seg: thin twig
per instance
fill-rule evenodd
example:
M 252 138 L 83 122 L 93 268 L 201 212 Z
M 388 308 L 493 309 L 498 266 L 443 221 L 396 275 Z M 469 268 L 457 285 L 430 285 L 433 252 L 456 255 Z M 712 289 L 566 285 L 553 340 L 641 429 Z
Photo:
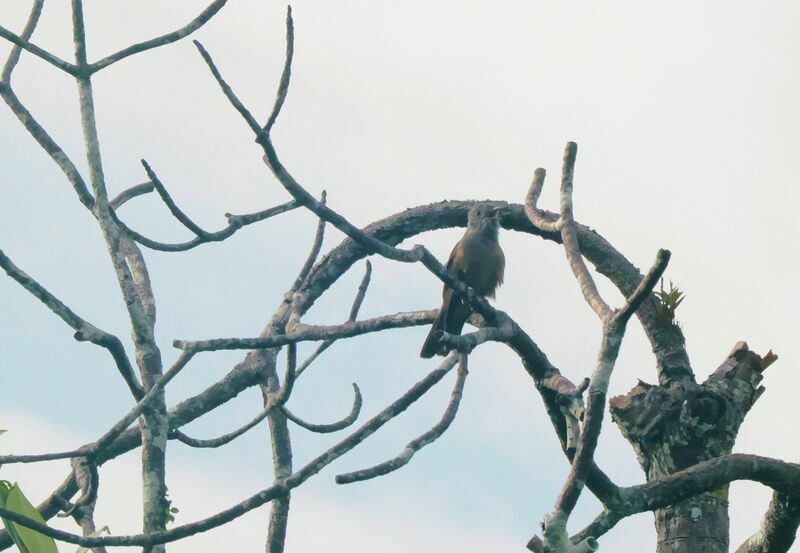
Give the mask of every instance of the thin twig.
M 38 23 L 43 8 L 44 0 L 34 0 L 27 22 L 20 37 L 22 40 L 29 41 Z M 10 84 L 11 77 L 12 73 L 20 58 L 22 50 L 21 46 L 15 45 L 12 49 L 0 75 L 0 83 Z
M 317 228 L 310 252 L 299 273 L 288 293 L 292 293 L 298 290 L 305 281 L 307 277 L 314 265 L 321 250 L 326 226 L 326 220 L 319 218 Z M 327 196 L 326 191 L 323 190 L 320 200 L 325 205 Z
M 241 215 L 225 214 L 228 220 L 228 226 L 219 231 L 206 233 L 203 237 L 199 236 L 187 242 L 173 244 L 160 242 L 148 238 L 129 227 L 119 219 L 117 214 L 112 212 L 115 221 L 122 231 L 132 239 L 148 248 L 159 251 L 174 252 L 187 251 L 203 244 L 222 241 L 230 237 L 243 227 L 298 208 L 300 204 L 295 200 L 255 213 Z
M 177 340 L 173 341 L 173 346 L 180 349 L 191 349 L 197 351 L 212 351 L 242 349 L 264 349 L 299 342 L 336 339 L 356 336 L 390 329 L 424 325 L 432 323 L 431 311 L 417 311 L 413 312 L 405 312 L 358 321 L 344 323 L 339 325 L 322 326 L 298 324 L 291 333 L 252 338 L 223 338 L 197 341 Z
M 33 54 L 54 66 L 74 76 L 78 74 L 78 69 L 76 65 L 67 62 L 36 45 L 31 43 L 22 37 L 0 26 L 0 37 L 4 38 L 19 47 Z
M 155 189 L 169 210 L 175 218 L 189 230 L 199 237 L 206 237 L 209 233 L 200 227 L 195 223 L 177 206 L 156 174 L 145 160 L 142 158 L 141 163 Z
M 207 439 L 199 439 L 193 438 L 178 430 L 173 430 L 171 435 L 186 445 L 197 448 L 217 448 L 229 443 L 257 425 L 262 421 L 274 410 L 283 407 L 290 396 L 296 377 L 296 344 L 289 344 L 287 351 L 287 364 L 283 382 L 281 386 L 270 398 L 258 415 L 241 427 L 231 432 L 215 438 Z
M 292 6 L 288 6 L 286 20 L 286 45 L 285 60 L 277 95 L 269 118 L 263 129 L 264 133 L 269 134 L 276 121 L 285 101 L 287 95 L 289 82 L 291 75 L 291 69 L 294 50 L 293 46 L 294 40 L 294 30 L 291 7 Z
M 0 95 L 20 122 L 49 157 L 53 160 L 69 181 L 78 196 L 81 203 L 87 208 L 91 210 L 95 204 L 94 199 L 90 193 L 87 184 L 71 159 L 39 123 L 30 111 L 21 102 L 10 86 L 0 82 Z
M 542 191 L 546 174 L 546 170 L 542 168 L 537 168 L 534 173 L 534 176 L 525 199 L 524 208 L 526 215 L 534 226 L 544 232 L 558 232 L 558 228 L 557 221 L 552 220 L 545 215 L 545 212 L 539 209 L 537 204 Z
M 307 430 L 317 433 L 330 433 L 338 431 L 348 427 L 356 421 L 360 413 L 363 400 L 360 390 L 357 385 L 353 382 L 354 396 L 354 400 L 349 414 L 342 419 L 333 423 L 323 424 L 317 424 L 308 422 L 294 414 L 284 405 L 282 409 L 287 418 L 299 426 Z
M 194 350 L 184 350 L 173 364 L 150 388 L 142 399 L 123 417 L 102 436 L 95 442 L 89 446 L 88 451 L 94 454 L 106 447 L 120 434 L 156 399 L 161 395 L 165 386 L 185 367 L 195 354 Z
M 89 69 L 90 73 L 94 73 L 129 56 L 165 45 L 173 43 L 189 35 L 201 27 L 207 22 L 226 4 L 227 0 L 215 0 L 208 7 L 189 23 L 183 27 L 175 31 L 128 47 L 89 65 Z
M 0 250 L 0 265 L 9 276 L 34 296 L 75 331 L 74 338 L 78 341 L 87 341 L 104 348 L 110 353 L 120 374 L 123 378 L 134 396 L 138 400 L 145 394 L 138 380 L 121 342 L 117 337 L 96 327 L 79 316 L 40 284 L 18 267 Z
M 337 475 L 335 481 L 339 484 L 346 484 L 370 479 L 390 473 L 406 465 L 419 450 L 440 438 L 452 423 L 456 416 L 462 396 L 465 382 L 468 372 L 467 363 L 468 355 L 464 353 L 459 353 L 459 364 L 456 381 L 447 407 L 440 421 L 432 428 L 417 438 L 411 441 L 398 456 L 372 467 L 348 473 Z
M 669 250 L 660 249 L 657 253 L 657 258 L 653 265 L 634 291 L 627 300 L 625 305 L 616 316 L 623 321 L 627 321 L 637 310 L 650 294 L 658 281 L 662 276 L 672 255 Z
M 96 441 L 78 448 L 64 452 L 40 454 L 36 455 L 10 455 L 0 456 L 0 464 L 24 463 L 82 457 L 91 457 L 103 450 L 126 429 L 132 424 L 136 419 L 153 401 L 163 390 L 167 383 L 177 375 L 188 363 L 194 355 L 193 351 L 189 350 L 183 352 L 172 366 L 148 391 L 137 403 L 133 408 Z
M 367 259 L 365 273 L 360 283 L 348 318 L 348 322 L 352 322 L 356 320 L 371 280 L 372 268 L 371 262 Z M 323 341 L 319 346 L 298 368 L 297 372 L 298 376 L 304 372 L 323 352 L 336 342 L 336 339 Z
M 173 430 L 170 435 L 186 445 L 197 448 L 216 448 L 227 444 L 245 433 L 256 426 L 267 417 L 272 410 L 274 406 L 268 405 L 261 410 L 258 415 L 241 427 L 231 432 L 215 438 L 203 439 L 192 438 L 179 430 Z
M 499 326 L 486 326 L 477 331 L 461 335 L 455 335 L 443 332 L 441 339 L 442 343 L 457 351 L 468 353 L 472 351 L 477 346 L 488 341 L 507 342 L 513 338 L 516 332 L 516 324 L 503 312 L 496 310 L 496 317 Z
M 123 191 L 114 198 L 109 201 L 109 204 L 112 210 L 116 210 L 128 201 L 138 196 L 152 192 L 155 188 L 152 181 L 147 181 L 129 188 Z

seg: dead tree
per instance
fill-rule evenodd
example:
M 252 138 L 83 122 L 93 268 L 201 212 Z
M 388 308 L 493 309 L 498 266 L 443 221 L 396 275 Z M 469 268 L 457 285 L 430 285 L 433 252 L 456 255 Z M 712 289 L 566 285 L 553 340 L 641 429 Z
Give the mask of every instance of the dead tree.
M 406 210 L 360 229 L 308 192 L 281 162 L 270 136 L 289 89 L 294 37 L 291 9 L 288 14 L 285 63 L 273 109 L 263 125 L 239 99 L 201 43 L 194 43 L 222 92 L 261 146 L 265 165 L 292 198 L 284 204 L 245 215 L 227 215 L 228 225 L 217 232 L 203 229 L 178 207 L 150 164 L 141 162 L 148 181 L 109 197 L 95 122 L 92 77 L 99 71 L 130 56 L 180 40 L 204 25 L 227 1 L 215 0 L 196 19 L 174 32 L 126 48 L 97 62 L 88 61 L 81 0 L 72 0 L 75 62 L 67 62 L 31 42 L 44 2 L 36 0 L 26 26 L 19 35 L 0 27 L 0 35 L 15 45 L 0 78 L 0 95 L 27 131 L 64 174 L 104 238 L 128 313 L 136 358 L 131 362 L 119 338 L 86 321 L 0 251 L 0 267 L 74 330 L 74 339 L 104 348 L 132 395 L 132 409 L 96 441 L 61 452 L 0 456 L 1 464 L 71 459 L 72 469 L 60 487 L 36 507 L 45 521 L 61 512 L 73 515 L 83 534 L 58 531 L 8 508 L 0 508 L 0 517 L 59 540 L 103 551 L 112 546 L 141 546 L 146 551 L 164 551 L 166 544 L 225 524 L 249 511 L 270 503 L 266 550 L 273 553 L 283 551 L 292 490 L 356 446 L 428 392 L 454 368 L 457 373 L 450 400 L 439 423 L 406 445 L 400 454 L 377 465 L 337 476 L 340 484 L 372 479 L 403 467 L 420 450 L 443 434 L 457 414 L 471 350 L 490 340 L 512 348 L 540 394 L 571 469 L 561 494 L 542 524 L 543 540 L 535 535 L 527 545 L 532 551 L 573 552 L 596 550 L 599 539 L 621 519 L 647 510 L 655 513 L 659 552 L 723 552 L 728 550 L 727 485 L 733 480 L 754 480 L 774 489 L 773 499 L 759 532 L 738 548 L 739 553 L 788 551 L 800 521 L 800 465 L 762 457 L 731 453 L 739 426 L 762 391 L 763 372 L 777 357 L 770 352 L 761 357 L 740 342 L 705 383 L 697 383 L 674 314 L 675 305 L 652 292 L 669 261 L 669 252 L 661 250 L 645 276 L 600 235 L 573 220 L 572 189 L 577 145 L 567 144 L 561 178 L 561 205 L 558 215 L 537 207 L 546 172 L 538 168 L 523 205 L 497 201 L 503 227 L 561 244 L 587 303 L 599 317 L 603 330 L 596 368 L 577 387 L 563 376 L 520 325 L 473 293 L 423 247 L 399 248 L 398 244 L 422 232 L 464 225 L 472 201 L 448 201 Z M 285 405 L 305 368 L 337 340 L 404 327 L 431 324 L 436 311 L 404 312 L 359 321 L 358 313 L 371 279 L 369 261 L 346 322 L 328 327 L 303 323 L 304 314 L 349 269 L 368 256 L 379 256 L 401 263 L 419 263 L 471 305 L 476 332 L 444 338 L 456 351 L 385 409 L 353 430 L 361 409 L 361 394 L 355 384 L 352 411 L 339 422 L 312 424 L 289 411 Z M 302 207 L 320 220 L 311 252 L 279 306 L 258 337 L 173 342 L 183 353 L 165 372 L 160 348 L 155 339 L 156 305 L 141 247 L 178 253 L 228 238 L 244 227 Z M 267 419 L 274 467 L 274 484 L 205 519 L 168 528 L 165 461 L 170 439 L 196 447 L 221 447 Z M 628 320 L 635 314 L 644 328 L 656 360 L 659 385 L 639 383 L 626 395 L 610 399 L 611 416 L 632 445 L 647 478 L 646 484 L 618 487 L 593 460 L 606 406 L 607 389 Z M 88 174 L 81 172 L 14 92 L 10 79 L 23 49 L 76 79 Z M 93 510 L 100 486 L 97 467 L 136 447 L 141 449 L 144 499 L 141 535 L 94 536 Z M 185 243 L 162 243 L 145 236 L 122 221 L 118 211 L 124 203 L 155 190 L 175 218 L 196 236 Z M 168 408 L 163 388 L 199 354 L 226 349 L 247 351 L 242 360 L 209 388 Z M 265 406 L 248 424 L 213 440 L 187 436 L 180 428 L 221 406 L 247 388 L 258 386 Z M 293 466 L 290 423 L 312 432 L 350 431 L 345 438 L 300 468 Z M 603 509 L 588 527 L 569 537 L 565 524 L 585 487 L 603 503 Z M 599 294 L 584 259 L 628 298 L 621 308 L 611 308 Z M 332 224 L 348 238 L 319 259 L 325 227 Z M 319 342 L 318 350 L 301 364 L 297 359 L 297 343 Z M 286 370 L 279 376 L 278 355 L 286 351 Z M 9 548 L 12 539 L 3 533 L 0 547 Z

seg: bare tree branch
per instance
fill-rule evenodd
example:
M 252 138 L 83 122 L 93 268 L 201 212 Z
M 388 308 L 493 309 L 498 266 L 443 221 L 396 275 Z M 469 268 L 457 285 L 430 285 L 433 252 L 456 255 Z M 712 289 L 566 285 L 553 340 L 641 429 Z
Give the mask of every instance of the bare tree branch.
M 572 196 L 574 167 L 577 150 L 577 145 L 573 142 L 569 142 L 565 149 L 563 162 L 560 198 L 561 206 L 561 214 L 557 224 L 561 233 L 562 242 L 570 267 L 579 283 L 582 292 L 587 302 L 601 319 L 607 318 L 611 311 L 608 305 L 599 294 L 593 279 L 584 262 L 578 243 L 573 214 L 573 205 Z
M 408 391 L 349 436 L 336 444 L 279 483 L 267 488 L 239 503 L 205 519 L 166 530 L 127 536 L 84 537 L 51 528 L 5 508 L 0 508 L 0 517 L 33 529 L 58 540 L 87 547 L 106 546 L 151 546 L 170 542 L 218 527 L 258 507 L 275 499 L 301 484 L 316 474 L 329 464 L 351 450 L 366 439 L 390 420 L 403 412 L 442 379 L 457 364 L 457 355 L 450 355 L 441 365 L 412 387 Z
M 638 285 L 622 310 L 613 311 L 600 295 L 584 261 L 578 245 L 577 230 L 572 211 L 572 197 L 574 166 L 578 146 L 570 141 L 565 148 L 561 187 L 561 212 L 556 224 L 561 233 L 562 242 L 570 266 L 579 284 L 585 299 L 601 320 L 603 325 L 603 337 L 596 367 L 590 379 L 586 412 L 569 474 L 553 509 L 543 523 L 544 545 L 554 553 L 572 553 L 576 551 L 596 549 L 596 543 L 587 538 L 576 544 L 571 541 L 566 532 L 566 525 L 594 465 L 592 460 L 601 429 L 606 396 L 610 379 L 624 334 L 627 321 L 649 295 L 666 268 L 669 258 L 669 251 L 660 250 L 656 261 L 648 274 Z M 544 174 L 537 170 L 537 177 L 528 193 L 526 204 L 526 213 L 534 225 L 541 217 L 535 204 L 541 190 Z M 571 434 L 575 433 L 575 420 L 571 425 Z
M 449 403 L 440 421 L 432 428 L 417 438 L 411 441 L 398 456 L 372 467 L 348 473 L 337 475 L 335 481 L 339 484 L 347 484 L 366 480 L 384 475 L 394 471 L 406 465 L 419 450 L 433 442 L 443 435 L 455 418 L 459 407 L 468 370 L 467 365 L 468 353 L 459 353 L 459 366 L 456 380 Z
M 286 20 L 286 47 L 284 67 L 282 73 L 275 102 L 269 118 L 263 129 L 264 133 L 268 135 L 276 121 L 285 101 L 288 92 L 288 88 L 291 75 L 291 69 L 293 58 L 294 30 L 291 7 L 292 6 L 288 6 Z
M 476 311 L 491 321 L 494 312 L 488 302 L 477 294 L 471 293 L 467 286 L 448 272 L 444 267 L 426 248 L 418 245 L 409 250 L 400 249 L 384 242 L 357 228 L 345 218 L 317 200 L 297 182 L 280 162 L 272 144 L 269 134 L 262 130 L 250 112 L 239 99 L 221 75 L 209 54 L 199 42 L 194 41 L 199 51 L 228 100 L 244 119 L 256 135 L 256 142 L 261 145 L 265 153 L 264 160 L 275 176 L 284 187 L 298 202 L 372 252 L 393 260 L 409 263 L 420 262 L 442 281 L 464 299 Z M 278 98 L 287 94 L 290 74 L 290 54 L 293 49 L 293 23 L 290 9 L 287 15 L 287 60 L 277 94 Z M 270 120 L 276 119 L 283 102 L 277 100 Z
M 61 516 L 67 516 L 71 514 L 80 527 L 84 536 L 90 536 L 96 532 L 96 527 L 94 519 L 94 515 L 99 485 L 99 475 L 96 464 L 85 459 L 72 459 L 72 468 L 82 492 L 81 496 L 77 502 L 66 510 Z M 92 549 L 93 553 L 106 553 L 106 549 L 101 546 Z
M 240 349 L 262 349 L 275 347 L 298 342 L 336 339 L 361 335 L 389 329 L 430 324 L 433 319 L 430 311 L 417 311 L 413 312 L 403 312 L 359 321 L 349 322 L 338 325 L 324 326 L 308 325 L 302 324 L 297 326 L 289 334 L 280 334 L 254 338 L 223 338 L 197 341 L 177 340 L 173 342 L 174 347 L 181 349 L 191 349 L 199 352 Z
M 19 47 L 29 52 L 63 71 L 72 75 L 77 75 L 78 69 L 76 66 L 63 60 L 47 51 L 31 43 L 26 39 L 0 26 L 0 36 Z
M 491 341 L 507 342 L 512 339 L 516 332 L 518 326 L 506 313 L 496 310 L 497 327 L 491 327 L 487 326 L 475 332 L 459 335 L 455 335 L 443 332 L 441 339 L 442 343 L 446 344 L 457 351 L 469 353 L 476 347 L 484 342 Z
M 117 337 L 98 328 L 83 319 L 31 277 L 19 268 L 0 250 L 0 265 L 11 278 L 16 281 L 66 323 L 75 330 L 74 338 L 78 341 L 88 341 L 105 349 L 110 353 L 120 374 L 125 381 L 134 397 L 138 400 L 145 394 L 135 374 L 121 342 Z
M 29 41 L 38 23 L 43 8 L 44 0 L 35 0 L 32 4 L 31 11 L 27 20 L 26 24 L 20 37 L 20 40 Z M 11 77 L 12 73 L 20 58 L 22 47 L 16 44 L 12 49 L 0 75 L 0 83 L 10 84 Z
M 71 460 L 71 466 L 81 491 L 81 494 L 77 501 L 62 513 L 59 517 L 66 517 L 75 513 L 76 509 L 87 508 L 92 512 L 98 496 L 99 484 L 99 473 L 96 463 L 92 460 L 85 457 L 76 457 Z
M 788 553 L 795 540 L 798 527 L 800 523 L 800 496 L 786 494 L 775 490 L 769 506 L 758 531 L 741 545 L 735 553 Z
M 155 48 L 173 43 L 191 34 L 202 26 L 207 22 L 226 4 L 227 0 L 215 0 L 195 18 L 189 23 L 183 27 L 175 31 L 128 47 L 89 65 L 88 69 L 90 73 L 94 73 L 129 56 Z
M 293 200 L 256 213 L 240 215 L 225 214 L 228 220 L 228 225 L 220 231 L 206 233 L 203 237 L 199 236 L 186 242 L 173 244 L 159 242 L 146 237 L 129 227 L 119 219 L 117 214 L 112 211 L 112 217 L 120 229 L 132 239 L 146 247 L 158 251 L 175 252 L 186 251 L 206 243 L 223 241 L 237 232 L 240 228 L 272 217 L 300 207 L 297 201 Z
M 152 192 L 155 188 L 152 181 L 147 181 L 127 189 L 123 191 L 114 198 L 109 201 L 110 208 L 115 211 L 128 201 L 138 196 Z
M 543 188 L 546 172 L 545 168 L 537 168 L 534 173 L 534 176 L 525 199 L 524 207 L 525 213 L 533 225 L 537 228 L 543 231 L 557 233 L 559 230 L 557 222 L 548 217 L 545 212 L 539 209 L 537 204 Z
M 317 228 L 310 252 L 298 275 L 290 289 L 289 293 L 294 293 L 303 284 L 314 265 L 321 250 L 325 231 L 326 221 L 320 218 L 318 222 Z M 323 190 L 320 201 L 325 204 L 327 196 L 326 191 Z
M 172 214 L 178 221 L 197 236 L 201 238 L 207 237 L 209 233 L 201 228 L 195 223 L 181 210 L 177 206 L 160 180 L 146 161 L 142 158 L 141 162 L 151 182 L 161 198 Z
M 194 355 L 193 351 L 189 350 L 183 352 L 168 371 L 156 382 L 133 408 L 96 441 L 73 450 L 66 452 L 35 455 L 10 455 L 0 456 L 0 464 L 21 463 L 79 457 L 92 457 L 103 451 L 107 447 L 127 428 L 140 416 L 143 411 L 151 405 L 154 400 L 160 396 L 164 388 L 188 363 Z
M 215 438 L 207 439 L 197 439 L 189 436 L 179 430 L 175 430 L 170 433 L 170 436 L 187 445 L 196 448 L 215 448 L 220 447 L 229 443 L 257 425 L 266 418 L 274 406 L 268 405 L 261 410 L 257 416 L 247 423 L 234 431 Z
M 87 209 L 92 209 L 94 205 L 94 199 L 88 190 L 86 183 L 75 165 L 63 150 L 51 137 L 47 132 L 38 122 L 31 112 L 25 107 L 13 91 L 10 86 L 5 83 L 0 82 L 0 95 L 17 118 L 45 152 L 56 164 L 65 175 L 77 194 L 80 201 Z
M 356 320 L 370 283 L 372 271 L 372 264 L 367 259 L 365 273 L 359 286 L 353 303 L 351 309 L 347 322 L 352 322 Z M 319 356 L 333 344 L 336 340 L 325 340 L 298 368 L 297 372 L 298 376 L 304 372 Z
M 608 312 L 603 322 L 604 328 L 603 338 L 596 368 L 591 376 L 588 391 L 587 407 L 571 470 L 554 509 L 553 517 L 557 517 L 557 513 L 564 513 L 568 517 L 575 505 L 588 475 L 601 429 L 606 397 L 611 374 L 613 370 L 625 330 L 625 322 L 636 307 L 626 308 L 621 311 Z M 660 250 L 656 261 L 643 282 L 652 287 L 666 268 L 669 258 L 669 251 Z M 650 293 L 651 289 L 641 286 L 628 301 L 626 306 L 634 306 Z
M 357 385 L 353 382 L 354 396 L 354 400 L 349 414 L 342 419 L 333 423 L 325 424 L 316 424 L 305 421 L 293 413 L 284 405 L 282 409 L 288 420 L 307 430 L 317 433 L 330 433 L 338 431 L 348 427 L 356 421 L 360 413 L 363 399 L 360 390 Z

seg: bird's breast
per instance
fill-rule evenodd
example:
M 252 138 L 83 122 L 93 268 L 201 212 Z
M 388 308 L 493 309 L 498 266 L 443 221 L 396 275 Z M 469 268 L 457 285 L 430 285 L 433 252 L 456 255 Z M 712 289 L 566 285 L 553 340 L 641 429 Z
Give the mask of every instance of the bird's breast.
M 493 295 L 498 285 L 502 283 L 505 263 L 504 255 L 500 246 L 496 240 L 487 239 L 481 236 L 477 236 L 464 242 L 463 262 L 464 268 L 463 273 L 463 280 L 479 294 L 483 296 Z

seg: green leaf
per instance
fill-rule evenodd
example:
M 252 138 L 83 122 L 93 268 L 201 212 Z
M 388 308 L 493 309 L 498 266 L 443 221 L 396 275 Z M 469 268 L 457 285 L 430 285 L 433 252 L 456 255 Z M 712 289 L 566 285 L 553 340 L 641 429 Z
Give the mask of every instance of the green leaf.
M 4 525 L 13 542 L 17 545 L 21 553 L 29 553 L 22 540 L 15 528 L 9 521 L 2 519 Z M 6 501 L 13 486 L 8 480 L 0 480 L 0 507 L 6 508 Z
M 104 533 L 111 534 L 109 527 L 106 525 L 92 533 L 86 537 L 99 537 Z M 76 553 L 87 553 L 88 548 L 80 546 L 76 551 Z
M 13 528 L 14 532 L 10 531 L 12 538 L 15 533 L 20 541 L 14 540 L 22 553 L 58 553 L 54 540 L 50 537 L 16 523 L 4 520 L 5 526 Z M 5 508 L 32 519 L 43 524 L 47 524 L 41 515 L 24 495 L 16 483 L 8 491 L 5 501 Z

